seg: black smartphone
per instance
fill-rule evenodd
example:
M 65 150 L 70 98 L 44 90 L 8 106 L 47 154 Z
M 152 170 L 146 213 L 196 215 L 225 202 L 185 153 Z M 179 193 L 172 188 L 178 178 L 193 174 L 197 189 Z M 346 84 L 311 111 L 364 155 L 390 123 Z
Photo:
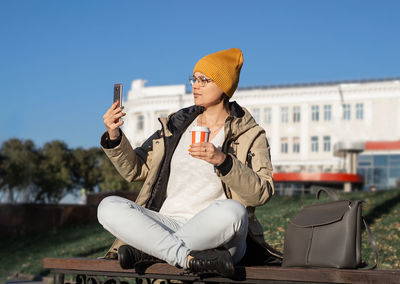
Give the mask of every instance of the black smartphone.
M 120 83 L 116 84 L 114 84 L 114 94 L 113 101 L 114 103 L 119 100 L 119 107 L 122 107 L 122 84 Z

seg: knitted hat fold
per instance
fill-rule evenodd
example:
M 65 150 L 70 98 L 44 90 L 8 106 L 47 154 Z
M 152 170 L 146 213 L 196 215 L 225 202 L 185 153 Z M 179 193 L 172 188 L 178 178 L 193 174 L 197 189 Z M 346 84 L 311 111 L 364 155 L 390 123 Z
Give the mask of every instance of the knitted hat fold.
M 227 96 L 232 97 L 238 85 L 240 74 L 241 68 L 243 64 L 243 55 L 241 51 L 237 48 L 231 48 L 231 49 L 219 51 L 205 56 L 198 61 L 194 68 L 193 73 L 198 72 L 203 74 L 214 81 L 224 92 Z

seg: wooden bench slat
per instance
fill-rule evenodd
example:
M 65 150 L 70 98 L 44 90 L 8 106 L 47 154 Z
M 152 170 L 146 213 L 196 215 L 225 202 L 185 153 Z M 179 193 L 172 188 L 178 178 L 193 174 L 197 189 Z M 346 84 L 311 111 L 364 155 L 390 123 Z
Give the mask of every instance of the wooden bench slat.
M 272 267 L 246 267 L 246 279 L 263 279 L 295 281 L 310 281 L 315 282 L 338 283 L 400 283 L 400 271 L 392 270 L 359 270 L 341 269 L 319 268 L 294 268 Z
M 255 282 L 262 280 L 289 281 L 317 282 L 332 283 L 400 283 L 400 270 L 361 270 L 341 269 L 319 268 L 290 268 L 266 266 L 250 266 L 248 267 L 237 267 L 237 274 L 245 278 L 240 280 L 255 280 Z M 138 277 L 133 269 L 126 270 L 121 268 L 117 260 L 113 260 L 74 258 L 43 258 L 43 268 L 54 270 L 96 272 L 96 275 L 107 275 L 107 273 L 123 273 L 128 276 Z M 184 271 L 165 263 L 158 263 L 146 268 L 144 277 L 149 277 L 146 275 L 163 275 L 167 278 L 178 275 Z

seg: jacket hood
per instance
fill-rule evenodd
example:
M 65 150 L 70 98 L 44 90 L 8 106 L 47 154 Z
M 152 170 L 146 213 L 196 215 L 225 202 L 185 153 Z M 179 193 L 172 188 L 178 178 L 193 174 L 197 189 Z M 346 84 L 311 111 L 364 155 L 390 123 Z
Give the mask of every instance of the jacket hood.
M 232 139 L 234 139 L 241 135 L 245 132 L 254 127 L 258 125 L 255 120 L 250 113 L 246 108 L 242 107 L 234 101 L 235 102 L 230 102 L 229 106 L 230 108 L 230 117 L 229 115 L 228 119 L 230 122 L 230 127 L 232 134 Z
M 195 106 L 195 105 L 190 107 L 184 108 L 175 113 L 171 114 L 168 118 L 166 124 L 169 131 L 174 134 L 183 130 L 187 128 L 194 119 L 205 110 L 205 108 L 201 106 Z

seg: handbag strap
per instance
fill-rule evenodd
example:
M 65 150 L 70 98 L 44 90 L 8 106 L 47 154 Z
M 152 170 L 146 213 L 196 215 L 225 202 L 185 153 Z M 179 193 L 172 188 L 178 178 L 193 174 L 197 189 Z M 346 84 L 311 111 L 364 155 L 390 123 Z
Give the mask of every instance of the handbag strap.
M 320 193 L 323 191 L 328 194 L 331 199 L 335 201 L 339 200 L 338 199 L 338 197 L 334 191 L 330 189 L 324 188 L 319 188 L 316 194 L 316 198 L 319 199 Z
M 369 240 L 373 249 L 375 255 L 374 264 L 370 266 L 362 268 L 363 269 L 373 269 L 377 266 L 379 258 L 379 251 L 375 240 L 371 230 L 370 229 L 365 219 L 362 217 L 363 222 L 366 229 Z

